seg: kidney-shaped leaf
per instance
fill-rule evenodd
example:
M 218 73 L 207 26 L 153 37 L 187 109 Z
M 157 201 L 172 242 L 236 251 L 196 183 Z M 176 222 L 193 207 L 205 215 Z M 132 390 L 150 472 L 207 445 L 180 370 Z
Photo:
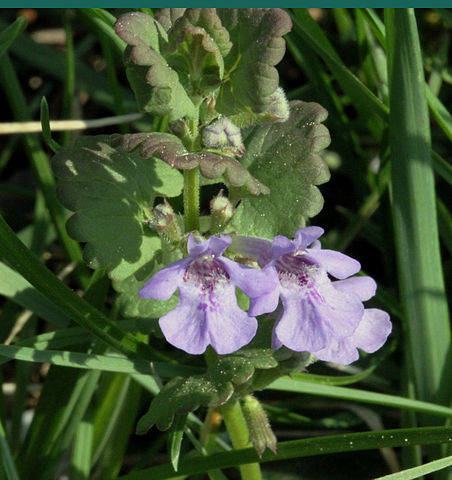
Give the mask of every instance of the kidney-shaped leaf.
M 144 159 L 137 154 L 127 154 L 111 147 L 109 137 L 100 136 L 96 137 L 81 137 L 74 146 L 63 148 L 53 158 L 53 170 L 58 179 L 58 195 L 63 205 L 74 213 L 68 222 L 67 227 L 71 236 L 81 242 L 86 242 L 84 257 L 91 268 L 107 268 L 112 279 L 120 280 L 128 277 L 153 258 L 156 251 L 160 246 L 160 242 L 144 222 L 149 216 L 149 209 L 152 205 L 156 196 L 174 197 L 180 195 L 183 185 L 182 174 L 157 158 Z

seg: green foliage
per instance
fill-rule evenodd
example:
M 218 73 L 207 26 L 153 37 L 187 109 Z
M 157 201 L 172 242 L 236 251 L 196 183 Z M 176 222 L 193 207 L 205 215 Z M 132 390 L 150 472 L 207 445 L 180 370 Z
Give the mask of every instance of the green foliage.
M 329 178 L 328 169 L 318 153 L 330 144 L 330 136 L 325 126 L 320 123 L 326 119 L 327 113 L 318 103 L 291 102 L 291 116 L 286 122 L 256 127 L 247 135 L 245 142 L 247 149 L 243 162 L 254 175 L 270 187 L 270 195 L 256 198 L 248 197 L 243 200 L 231 224 L 238 231 L 244 234 L 271 238 L 278 233 L 292 238 L 295 230 L 303 225 L 304 218 L 316 215 L 323 207 L 323 199 L 316 185 L 326 182 Z
M 217 407 L 226 403 L 235 395 L 239 397 L 255 390 L 264 388 L 276 378 L 296 369 L 303 368 L 310 360 L 310 354 L 293 352 L 283 349 L 278 351 L 268 348 L 260 348 L 251 346 L 242 349 L 233 354 L 219 356 L 209 364 L 206 373 L 186 378 L 175 378 L 166 384 L 152 402 L 148 411 L 140 420 L 137 427 L 137 433 L 146 433 L 154 424 L 161 430 L 166 430 L 171 426 L 175 415 L 191 412 L 201 406 L 208 407 Z
M 229 33 L 233 45 L 232 49 L 225 59 L 225 80 L 218 95 L 217 108 L 220 113 L 227 115 L 235 114 L 242 111 L 251 111 L 257 113 L 265 112 L 270 105 L 271 97 L 279 86 L 279 76 L 275 66 L 283 58 L 285 51 L 285 42 L 282 37 L 290 31 L 292 25 L 288 14 L 280 9 L 248 9 L 244 8 L 234 9 L 218 9 L 218 15 Z
M 91 268 L 107 268 L 112 278 L 119 280 L 126 278 L 152 259 L 159 245 L 159 241 L 144 222 L 150 215 L 149 210 L 152 206 L 157 195 L 171 197 L 178 196 L 182 190 L 182 175 L 158 159 L 144 159 L 137 155 L 128 155 L 111 147 L 108 142 L 108 137 L 81 137 L 74 146 L 64 148 L 58 152 L 53 161 L 53 171 L 59 179 L 58 192 L 60 200 L 66 207 L 76 213 L 68 220 L 68 230 L 73 238 L 86 243 L 83 256 Z
M 131 152 L 138 148 L 141 156 L 145 158 L 156 156 L 173 167 L 184 170 L 190 170 L 197 167 L 204 178 L 211 180 L 219 180 L 222 176 L 225 183 L 234 187 L 245 186 L 252 195 L 265 194 L 269 192 L 268 188 L 257 180 L 233 157 L 219 154 L 204 150 L 199 152 L 189 153 L 180 139 L 173 135 L 164 133 L 142 133 L 125 135 L 114 139 L 115 144 L 120 145 L 124 151 Z
M 195 107 L 179 80 L 178 73 L 168 66 L 164 58 L 160 53 L 161 44 L 167 41 L 166 33 L 159 23 L 148 15 L 138 12 L 133 12 L 124 15 L 116 22 L 115 30 L 119 37 L 128 44 L 125 53 L 126 70 L 129 81 L 136 96 L 139 110 L 162 116 L 167 114 L 172 121 L 184 117 L 195 117 Z

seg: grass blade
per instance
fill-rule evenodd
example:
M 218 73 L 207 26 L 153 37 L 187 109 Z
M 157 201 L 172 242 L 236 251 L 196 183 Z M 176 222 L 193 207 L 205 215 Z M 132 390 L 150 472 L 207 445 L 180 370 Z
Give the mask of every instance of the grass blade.
M 433 461 L 423 465 L 399 472 L 381 477 L 374 480 L 412 480 L 420 478 L 420 476 L 432 473 L 448 467 L 452 465 L 452 456 Z
M 269 389 L 289 392 L 293 392 L 319 396 L 324 396 L 332 398 L 341 399 L 345 401 L 354 401 L 413 411 L 439 416 L 452 417 L 452 408 L 446 407 L 432 403 L 410 399 L 398 396 L 378 393 L 357 389 L 325 385 L 303 381 L 297 382 L 288 377 L 284 377 L 277 380 L 267 387 Z
M 450 357 L 450 343 L 451 337 L 447 304 L 446 300 L 439 247 L 436 213 L 434 178 L 431 155 L 431 145 L 422 61 L 414 11 L 410 9 L 389 9 L 384 12 L 387 33 L 388 67 L 390 83 L 390 138 L 392 157 L 392 206 L 401 300 L 405 311 L 407 347 L 411 359 L 417 393 L 422 400 L 434 400 L 446 405 L 450 402 L 452 385 L 450 381 L 452 375 Z
M 165 355 L 152 350 L 134 336 L 122 330 L 113 322 L 104 315 L 97 309 L 81 298 L 73 291 L 63 283 L 49 270 L 40 262 L 38 258 L 23 245 L 0 215 L 0 250 L 7 261 L 39 291 L 58 307 L 69 317 L 116 350 L 120 351 L 129 356 L 139 356 L 152 360 L 156 358 L 166 359 Z
M 17 20 L 1 32 L 0 33 L 0 58 L 6 53 L 8 49 L 14 42 L 17 36 L 24 31 L 28 24 L 27 18 L 23 17 L 19 17 Z
M 388 447 L 392 447 L 446 443 L 451 442 L 452 427 L 427 427 L 408 429 L 388 430 L 321 437 L 283 442 L 278 443 L 278 454 L 276 455 L 266 450 L 260 459 L 254 448 L 249 448 L 214 454 L 205 457 L 182 460 L 179 465 L 179 469 L 176 473 L 170 464 L 163 465 L 143 470 L 119 477 L 122 480 L 147 480 L 151 478 L 162 480 L 178 477 L 182 475 L 192 474 L 257 462 L 261 463 L 313 456 L 345 451 L 349 452 Z

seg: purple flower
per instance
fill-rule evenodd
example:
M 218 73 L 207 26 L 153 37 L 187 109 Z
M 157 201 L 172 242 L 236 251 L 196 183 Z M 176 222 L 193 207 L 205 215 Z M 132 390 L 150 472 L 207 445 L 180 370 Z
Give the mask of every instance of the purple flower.
M 231 243 L 231 237 L 224 235 L 211 237 L 206 241 L 198 243 L 191 233 L 188 242 L 188 250 L 189 256 L 170 265 L 157 272 L 140 291 L 140 297 L 162 300 L 168 300 L 178 288 L 179 290 L 179 305 L 173 310 L 159 320 L 159 324 L 168 342 L 190 354 L 202 354 L 210 343 L 219 355 L 232 353 L 250 342 L 255 335 L 257 327 L 257 320 L 239 308 L 236 301 L 235 286 L 251 298 L 258 297 L 275 288 L 274 280 L 258 270 L 244 266 L 222 256 L 222 254 Z
M 370 277 L 350 277 L 361 269 L 359 262 L 345 255 L 335 251 L 322 249 L 318 239 L 324 232 L 320 227 L 308 227 L 297 230 L 294 242 L 282 236 L 276 236 L 272 242 L 257 238 L 237 237 L 234 241 L 234 249 L 244 254 L 255 258 L 268 276 L 274 278 L 276 285 L 275 289 L 261 296 L 251 299 L 249 313 L 253 315 L 276 311 L 280 298 L 282 305 L 273 332 L 273 348 L 277 349 L 283 345 L 295 351 L 308 351 L 320 359 L 342 364 L 348 364 L 358 359 L 358 348 L 370 353 L 380 348 L 391 331 L 391 324 L 387 313 L 377 309 L 365 309 L 362 302 L 370 298 L 375 294 L 376 284 Z M 331 281 L 330 275 L 340 281 Z

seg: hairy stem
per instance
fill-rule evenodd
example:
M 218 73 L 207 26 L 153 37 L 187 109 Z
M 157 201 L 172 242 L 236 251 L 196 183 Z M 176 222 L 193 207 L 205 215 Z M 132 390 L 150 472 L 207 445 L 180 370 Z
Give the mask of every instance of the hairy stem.
M 249 440 L 249 432 L 239 401 L 236 401 L 235 403 L 222 406 L 221 410 L 227 430 L 231 439 L 232 445 L 236 449 L 246 448 L 252 446 Z M 259 463 L 252 463 L 242 465 L 239 467 L 242 480 L 262 480 L 261 470 Z
M 184 209 L 185 227 L 186 233 L 199 230 L 199 211 L 200 207 L 199 202 L 199 172 L 197 167 L 193 169 L 184 171 L 184 191 L 183 193 Z

